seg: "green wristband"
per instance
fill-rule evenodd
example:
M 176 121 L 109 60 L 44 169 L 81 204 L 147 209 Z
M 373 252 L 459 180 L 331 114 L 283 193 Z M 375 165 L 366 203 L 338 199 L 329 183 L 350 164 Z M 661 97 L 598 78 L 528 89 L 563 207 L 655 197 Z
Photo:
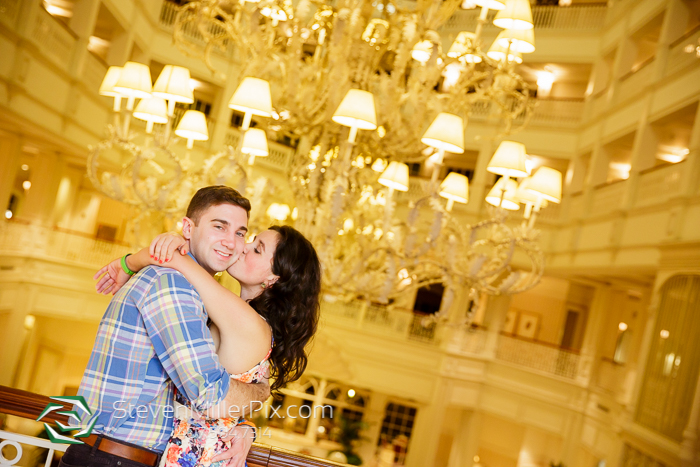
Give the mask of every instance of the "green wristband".
M 129 254 L 125 254 L 121 259 L 121 266 L 124 272 L 127 274 L 131 276 L 135 274 L 135 272 L 129 269 L 129 268 L 126 262 L 126 258 L 131 255 Z

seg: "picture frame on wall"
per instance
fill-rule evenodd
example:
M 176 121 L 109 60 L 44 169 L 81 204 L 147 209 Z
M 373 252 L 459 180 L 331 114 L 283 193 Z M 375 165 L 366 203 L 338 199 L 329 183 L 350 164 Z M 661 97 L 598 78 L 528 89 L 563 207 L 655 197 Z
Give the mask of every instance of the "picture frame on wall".
M 508 334 L 514 334 L 517 317 L 517 311 L 509 311 L 507 312 L 502 332 Z
M 519 314 L 516 330 L 516 336 L 529 339 L 536 339 L 538 334 L 540 317 L 538 313 L 526 312 L 524 311 Z

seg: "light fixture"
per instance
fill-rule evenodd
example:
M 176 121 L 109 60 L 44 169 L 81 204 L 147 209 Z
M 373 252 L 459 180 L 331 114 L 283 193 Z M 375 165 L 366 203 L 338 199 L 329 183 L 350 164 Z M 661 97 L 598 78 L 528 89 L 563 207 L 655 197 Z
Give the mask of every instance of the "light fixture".
M 476 46 L 475 42 L 476 34 L 462 30 L 457 36 L 448 51 L 447 56 L 451 58 L 457 58 L 461 62 L 465 64 L 475 63 L 479 63 L 483 60 L 479 55 L 474 53 Z
M 26 180 L 22 182 L 22 186 L 24 190 L 28 190 L 30 189 L 32 185 L 31 181 L 27 180 Z
M 518 186 L 516 193 L 516 197 L 520 203 L 525 205 L 524 219 L 532 219 L 532 223 L 534 224 L 534 217 L 531 217 L 533 209 L 537 206 L 537 211 L 542 208 L 546 207 L 549 202 L 540 195 L 527 189 L 532 179 L 531 176 L 523 180 Z
M 7 219 L 11 219 L 13 216 L 13 212 L 9 209 L 8 208 L 5 212 L 5 218 Z
M 440 196 L 447 199 L 446 209 L 449 213 L 452 209 L 454 202 L 465 204 L 468 202 L 468 178 L 461 174 L 454 172 L 450 172 L 440 185 L 439 197 Z
M 29 169 L 29 165 L 27 164 L 22 164 L 21 166 L 21 170 L 24 171 L 28 171 Z
M 267 137 L 264 130 L 257 128 L 249 128 L 244 135 L 241 151 L 249 156 L 248 164 L 253 165 L 255 157 L 265 157 L 269 155 Z
M 270 83 L 262 79 L 251 77 L 245 77 L 230 99 L 228 106 L 230 108 L 244 113 L 244 118 L 242 128 L 244 131 L 248 129 L 253 115 L 268 117 L 272 116 L 272 109 L 270 87 Z
M 545 66 L 545 71 L 537 72 L 537 87 L 538 97 L 548 97 L 551 91 L 553 84 L 555 80 L 555 74 L 549 70 Z
M 408 191 L 409 183 L 409 175 L 408 166 L 403 163 L 392 161 L 381 175 L 378 181 L 381 184 L 387 187 L 391 190 Z
M 664 329 L 660 331 L 660 337 L 663 339 L 667 339 L 670 335 L 669 331 Z
M 422 40 L 415 44 L 412 50 L 411 55 L 413 59 L 421 63 L 421 64 L 425 64 L 429 60 L 432 53 L 433 47 L 433 43 L 428 40 Z
M 458 154 L 464 153 L 464 127 L 463 120 L 459 115 L 443 112 L 438 114 L 421 139 L 421 142 L 436 149 L 450 152 Z
M 526 161 L 526 151 L 525 146 L 521 143 L 510 141 L 502 141 L 490 161 L 487 167 L 487 171 L 498 175 L 514 177 L 524 177 L 528 176 Z
M 495 10 L 501 10 L 505 9 L 507 0 L 472 0 L 475 5 L 485 8 Z
M 166 65 L 161 72 L 153 87 L 152 94 L 156 97 L 160 97 L 168 102 L 167 112 L 168 116 L 173 116 L 175 105 L 177 103 L 190 104 L 194 102 L 193 90 L 190 84 L 190 73 L 188 69 L 180 66 Z
M 147 125 L 146 132 L 150 134 L 152 132 L 154 123 L 163 124 L 168 123 L 167 106 L 166 101 L 158 97 L 154 97 L 147 99 L 142 99 L 136 107 L 133 113 L 134 118 L 146 121 Z
M 628 329 L 628 325 L 624 322 L 620 322 L 618 325 L 618 328 L 620 332 L 623 332 L 627 330 Z
M 119 79 L 121 72 L 121 67 L 114 66 L 110 66 L 105 75 L 99 89 L 99 94 L 104 96 L 113 97 L 114 99 L 114 103 L 113 110 L 116 112 L 120 110 L 122 95 L 113 88 Z
M 367 91 L 356 89 L 350 89 L 346 94 L 332 117 L 333 121 L 344 126 L 350 127 L 350 131 L 348 141 L 355 142 L 357 131 L 358 129 L 367 130 L 375 130 L 377 126 L 376 114 L 373 94 Z
M 531 178 L 527 190 L 540 196 L 544 199 L 556 203 L 560 203 L 562 196 L 562 176 L 561 172 L 546 166 L 541 166 L 536 171 Z
M 127 61 L 119 73 L 119 77 L 112 89 L 123 96 L 129 97 L 132 102 L 134 97 L 142 99 L 151 97 L 152 86 L 150 70 L 146 65 L 140 63 Z M 129 110 L 133 110 L 133 103 L 132 106 Z
M 194 140 L 201 141 L 209 140 L 208 131 L 205 115 L 202 112 L 194 110 L 187 110 L 180 121 L 175 131 L 176 135 L 181 137 L 187 139 L 187 148 L 192 149 Z
M 486 55 L 494 60 L 501 62 L 505 61 L 506 53 L 506 48 L 494 41 Z M 522 55 L 521 53 L 510 50 L 508 54 L 508 62 L 513 62 L 519 64 L 523 62 Z
M 534 33 L 532 29 L 524 30 L 507 29 L 500 32 L 495 41 L 495 42 L 505 48 L 509 48 L 511 51 L 521 53 L 531 53 L 535 51 L 535 44 Z
M 517 181 L 503 177 L 498 180 L 498 181 L 492 188 L 487 195 L 485 199 L 487 203 L 507 210 L 514 211 L 519 209 L 519 203 L 516 196 L 517 186 Z M 504 183 L 506 188 L 504 192 Z
M 662 146 L 658 149 L 665 152 L 660 153 L 656 157 L 660 160 L 671 163 L 677 163 L 681 162 L 686 159 L 689 153 L 689 149 L 685 148 L 679 148 L 667 146 Z
M 291 211 L 288 205 L 284 204 L 276 203 L 272 203 L 268 208 L 266 212 L 267 216 L 274 220 L 278 221 L 282 221 L 286 220 L 289 216 Z
M 356 394 L 355 390 L 353 389 L 349 389 L 347 393 L 347 394 L 349 398 L 353 398 Z
M 525 30 L 534 28 L 534 24 L 532 18 L 532 14 L 529 0 L 507 0 L 504 8 L 499 10 L 493 22 L 494 25 L 505 29 L 512 29 Z

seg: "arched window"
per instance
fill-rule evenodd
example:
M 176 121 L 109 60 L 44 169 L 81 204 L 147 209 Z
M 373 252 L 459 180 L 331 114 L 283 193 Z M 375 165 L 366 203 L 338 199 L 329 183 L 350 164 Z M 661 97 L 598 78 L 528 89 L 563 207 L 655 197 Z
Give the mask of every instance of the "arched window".
M 677 441 L 682 441 L 683 431 L 687 425 L 700 370 L 700 341 L 697 337 L 700 333 L 700 275 L 678 275 L 670 278 L 660 289 L 659 307 L 636 415 L 637 422 Z

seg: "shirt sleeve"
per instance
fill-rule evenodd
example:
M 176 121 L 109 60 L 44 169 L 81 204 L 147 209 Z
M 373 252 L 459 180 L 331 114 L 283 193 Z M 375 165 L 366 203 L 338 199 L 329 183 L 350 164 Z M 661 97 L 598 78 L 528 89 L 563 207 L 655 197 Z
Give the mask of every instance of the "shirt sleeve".
M 180 393 L 192 404 L 193 409 L 201 412 L 220 402 L 228 392 L 230 384 L 229 375 L 220 363 L 206 325 L 206 317 L 200 297 L 183 276 L 173 270 L 173 273 L 160 274 L 155 277 L 140 309 L 148 335 L 151 339 L 156 354 L 165 371 L 172 380 Z

